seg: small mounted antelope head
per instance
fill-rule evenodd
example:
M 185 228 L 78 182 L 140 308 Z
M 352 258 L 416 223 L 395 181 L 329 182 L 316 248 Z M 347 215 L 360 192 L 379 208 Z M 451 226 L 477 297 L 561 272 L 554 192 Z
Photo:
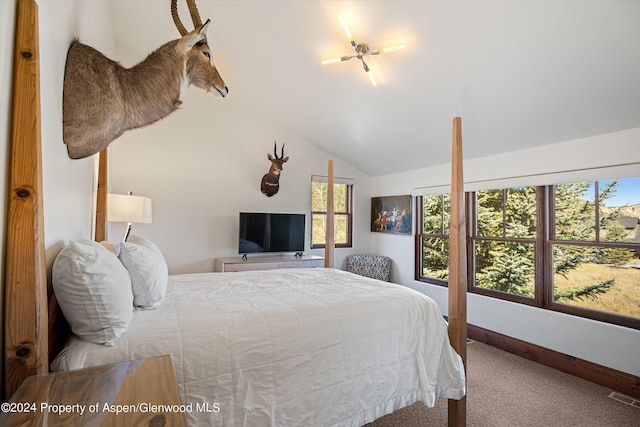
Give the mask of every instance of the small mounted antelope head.
M 288 161 L 289 157 L 290 156 L 284 157 L 284 142 L 281 151 L 281 156 L 278 158 L 277 151 L 277 145 L 274 140 L 274 157 L 268 152 L 267 157 L 271 162 L 269 172 L 262 177 L 261 188 L 262 193 L 269 197 L 270 197 L 277 193 L 279 189 L 279 179 L 283 164 Z
M 68 50 L 63 91 L 63 137 L 70 158 L 75 159 L 87 157 L 100 151 L 127 130 L 143 127 L 165 117 L 177 109 L 181 103 L 180 98 L 186 87 L 192 84 L 217 96 L 226 97 L 228 89 L 213 63 L 206 37 L 206 31 L 210 21 L 202 23 L 194 0 L 186 0 L 195 29 L 189 33 L 184 27 L 177 12 L 177 0 L 171 0 L 171 13 L 175 24 L 182 37 L 164 44 L 136 66 L 128 69 L 109 59 L 93 48 L 74 41 Z

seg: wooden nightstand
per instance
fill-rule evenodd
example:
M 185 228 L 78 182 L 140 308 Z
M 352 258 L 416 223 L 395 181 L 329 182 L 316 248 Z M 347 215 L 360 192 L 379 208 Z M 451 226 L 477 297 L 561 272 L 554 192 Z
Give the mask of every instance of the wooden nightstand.
M 185 406 L 181 404 L 172 358 L 170 355 L 166 355 L 66 372 L 62 372 L 28 377 L 14 394 L 9 402 L 3 403 L 0 415 L 0 426 L 65 426 L 69 425 L 88 426 L 147 426 L 151 427 L 172 426 L 186 426 Z

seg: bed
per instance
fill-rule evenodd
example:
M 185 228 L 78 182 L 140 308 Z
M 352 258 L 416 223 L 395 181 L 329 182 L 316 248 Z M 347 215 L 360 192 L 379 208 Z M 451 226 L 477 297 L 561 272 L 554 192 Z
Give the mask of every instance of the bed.
M 294 268 L 290 269 L 233 273 L 206 273 L 171 276 L 166 295 L 158 310 L 138 310 L 127 332 L 112 346 L 96 344 L 74 337 L 52 364 L 52 370 L 65 370 L 172 353 L 183 404 L 195 406 L 204 402 L 219 403 L 220 413 L 187 412 L 189 425 L 240 425 L 244 426 L 331 425 L 359 426 L 419 400 L 432 407 L 436 398 L 458 399 L 464 395 L 465 385 L 461 360 L 448 343 L 446 326 L 439 309 L 431 299 L 410 289 L 334 269 L 316 268 Z
M 445 323 L 436 304 L 424 295 L 401 286 L 364 278 L 334 269 L 296 269 L 267 272 L 223 273 L 171 276 L 163 299 L 158 309 L 136 311 L 123 336 L 111 346 L 90 343 L 73 336 L 58 355 L 68 336 L 55 294 L 47 284 L 44 260 L 40 139 L 37 7 L 32 0 L 19 0 L 16 30 L 16 52 L 30 52 L 17 56 L 14 68 L 13 125 L 6 263 L 5 300 L 5 391 L 8 398 L 28 375 L 48 373 L 51 360 L 53 369 L 70 369 L 168 353 L 173 355 L 183 403 L 219 400 L 221 412 L 206 422 L 198 418 L 201 414 L 189 414 L 192 425 L 359 425 L 419 400 L 431 406 L 436 398 L 449 398 L 449 425 L 465 425 L 466 415 L 464 364 L 466 357 L 466 266 L 464 262 L 464 231 L 460 118 L 454 118 L 453 139 L 449 323 Z M 104 230 L 106 191 L 106 152 L 102 152 L 100 164 L 96 231 Z

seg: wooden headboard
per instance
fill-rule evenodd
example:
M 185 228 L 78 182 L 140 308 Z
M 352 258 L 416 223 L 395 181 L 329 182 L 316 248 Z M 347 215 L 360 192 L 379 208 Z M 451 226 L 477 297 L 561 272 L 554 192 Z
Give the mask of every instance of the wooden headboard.
M 8 399 L 28 375 L 48 373 L 49 359 L 55 355 L 68 334 L 68 328 L 46 279 L 42 193 L 42 164 L 40 138 L 40 91 L 37 5 L 34 0 L 17 0 L 10 172 L 8 200 L 5 293 L 5 395 Z M 453 124 L 449 296 L 449 334 L 451 343 L 466 364 L 466 287 L 465 229 L 462 157 L 461 118 L 453 118 Z M 105 240 L 106 234 L 107 155 L 104 150 L 100 155 L 100 164 L 96 221 L 96 241 Z M 449 426 L 466 426 L 466 399 L 449 401 Z

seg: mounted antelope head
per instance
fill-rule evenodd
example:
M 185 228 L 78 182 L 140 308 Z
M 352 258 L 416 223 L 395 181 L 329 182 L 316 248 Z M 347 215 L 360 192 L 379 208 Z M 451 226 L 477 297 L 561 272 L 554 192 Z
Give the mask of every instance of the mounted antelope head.
M 270 197 L 277 193 L 279 189 L 279 178 L 283 163 L 287 162 L 290 156 L 284 157 L 284 142 L 281 151 L 281 156 L 278 158 L 277 151 L 277 146 L 274 140 L 274 156 L 267 154 L 267 158 L 271 161 L 269 172 L 262 177 L 261 188 L 262 193 L 269 197 Z
M 180 98 L 186 87 L 192 84 L 217 96 L 226 97 L 228 89 L 213 63 L 211 52 L 206 40 L 206 31 L 210 21 L 202 23 L 194 0 L 186 0 L 195 29 L 188 33 L 178 15 L 176 0 L 171 0 L 171 11 L 174 22 L 182 37 L 163 45 L 134 67 L 127 69 L 109 59 L 93 48 L 74 41 L 68 51 L 65 73 L 63 96 L 63 137 L 70 158 L 75 159 L 87 157 L 100 151 L 126 131 L 145 126 L 165 117 L 177 109 L 181 103 Z

